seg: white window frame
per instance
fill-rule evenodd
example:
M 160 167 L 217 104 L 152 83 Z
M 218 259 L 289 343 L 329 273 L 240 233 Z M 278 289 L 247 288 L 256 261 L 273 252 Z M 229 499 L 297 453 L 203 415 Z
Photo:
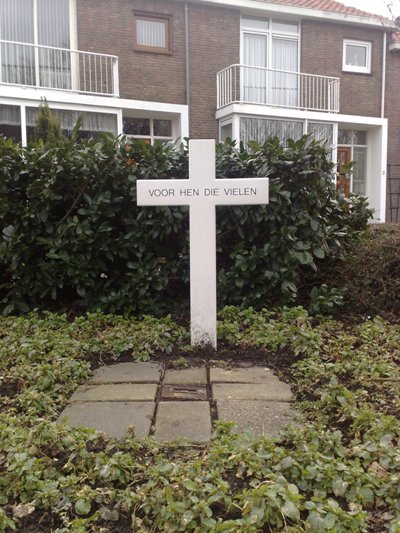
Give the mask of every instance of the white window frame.
M 285 22 L 284 20 L 265 17 L 261 19 L 268 22 L 268 29 L 259 29 L 251 25 L 251 18 L 244 15 L 241 17 L 240 30 L 241 37 L 240 40 L 240 63 L 244 65 L 244 52 L 243 37 L 245 33 L 257 34 L 266 36 L 268 40 L 267 68 L 272 68 L 272 41 L 274 37 L 280 38 L 284 38 L 295 41 L 297 42 L 298 54 L 298 67 L 297 72 L 301 72 L 301 22 L 298 20 L 287 20 L 286 22 L 290 23 L 297 24 L 298 30 L 297 32 L 289 32 L 272 30 L 273 22 Z M 260 17 L 252 17 L 256 19 Z
M 232 119 L 228 119 L 230 120 L 220 121 L 219 124 L 219 142 L 224 142 L 224 140 L 222 138 L 222 129 L 226 126 L 231 126 L 232 132 L 231 140 L 232 138 L 233 140 L 233 123 Z
M 343 39 L 343 52 L 342 71 L 347 72 L 371 74 L 371 66 L 372 46 L 371 42 L 364 41 L 360 41 L 348 39 Z M 347 64 L 347 45 L 364 47 L 366 51 L 366 66 L 356 66 Z

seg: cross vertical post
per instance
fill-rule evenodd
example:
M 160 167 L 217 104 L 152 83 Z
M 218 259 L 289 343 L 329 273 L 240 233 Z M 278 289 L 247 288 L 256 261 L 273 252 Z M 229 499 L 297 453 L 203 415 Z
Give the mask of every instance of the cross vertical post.
M 209 344 L 216 348 L 217 344 L 217 338 L 216 325 L 217 321 L 216 252 L 216 210 L 215 203 L 199 203 L 191 205 L 189 222 L 190 226 L 190 268 L 191 320 L 191 345 L 205 345 Z M 204 141 L 196 144 L 197 149 L 190 153 L 189 164 L 189 177 L 196 183 L 205 182 L 205 177 L 215 180 L 215 142 Z M 196 245 L 192 246 L 192 238 Z

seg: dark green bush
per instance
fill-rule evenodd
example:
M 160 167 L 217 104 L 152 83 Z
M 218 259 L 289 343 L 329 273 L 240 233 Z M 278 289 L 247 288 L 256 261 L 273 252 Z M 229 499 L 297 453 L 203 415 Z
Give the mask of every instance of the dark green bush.
M 400 225 L 392 224 L 370 225 L 367 231 L 358 236 L 347 244 L 342 259 L 330 267 L 325 276 L 326 281 L 331 285 L 346 287 L 346 295 L 345 302 L 347 309 L 374 315 L 378 314 L 388 319 L 398 318 L 400 314 Z
M 181 308 L 188 300 L 188 220 L 186 208 L 137 208 L 136 203 L 136 180 L 150 178 L 188 178 L 188 154 L 183 145 L 179 151 L 158 143 L 153 147 L 139 141 L 128 141 L 106 136 L 98 140 L 61 139 L 54 148 L 39 144 L 26 148 L 0 139 L 0 157 L 2 169 L 0 180 L 0 224 L 2 240 L 0 246 L 0 300 L 2 313 L 25 312 L 33 308 L 81 311 L 98 310 L 113 312 L 157 313 Z M 341 203 L 332 181 L 333 165 L 323 147 L 306 137 L 284 149 L 275 138 L 261 146 L 254 145 L 247 149 L 236 150 L 231 143 L 217 147 L 217 176 L 222 177 L 270 176 L 270 202 L 268 206 L 219 208 L 218 213 L 218 233 L 219 297 L 221 303 L 261 306 L 296 302 L 298 289 L 307 284 L 310 275 L 322 261 L 340 256 L 343 243 L 350 235 L 364 228 L 371 213 L 360 199 L 349 206 Z
M 57 145 L 61 138 L 62 134 L 60 120 L 54 115 L 49 107 L 46 99 L 44 98 L 41 102 L 35 124 L 34 136 L 37 141 L 41 141 L 51 146 Z

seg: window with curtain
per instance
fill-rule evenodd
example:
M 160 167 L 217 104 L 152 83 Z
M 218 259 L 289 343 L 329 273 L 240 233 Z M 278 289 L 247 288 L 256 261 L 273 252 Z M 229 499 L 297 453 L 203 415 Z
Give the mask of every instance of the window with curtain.
M 298 103 L 298 47 L 299 40 L 297 24 L 259 19 L 242 18 L 241 24 L 242 48 L 242 100 L 249 102 L 290 107 L 296 107 Z
M 70 48 L 70 31 L 69 0 L 16 0 L 0 0 L 0 39 L 4 40 L 50 47 L 65 48 Z M 0 49 L 1 59 L 1 81 L 6 83 L 66 89 L 71 88 L 71 66 L 70 53 L 57 50 L 53 50 L 21 44 L 13 44 L 1 43 Z
M 366 195 L 366 174 L 367 152 L 367 147 L 356 147 L 356 145 L 353 149 L 353 158 L 354 166 L 353 164 L 352 183 L 352 192 L 355 194 L 361 194 Z
M 356 41 L 345 39 L 343 42 L 343 71 L 362 73 L 371 73 L 371 59 L 372 45 L 370 42 Z
M 21 115 L 19 106 L 0 105 L 0 135 L 3 135 L 8 138 L 12 138 L 14 141 L 19 142 L 21 141 Z
M 314 139 L 322 143 L 326 144 L 327 148 L 332 147 L 333 143 L 333 124 L 326 123 L 308 122 L 308 133 L 312 135 Z
M 273 104 L 293 107 L 298 105 L 298 41 L 279 37 L 272 37 L 272 68 L 281 71 L 290 71 L 288 72 L 272 72 L 271 95 Z
M 83 121 L 79 133 L 79 137 L 84 138 L 95 137 L 102 133 L 107 132 L 117 135 L 117 114 L 89 112 L 70 110 L 52 109 L 52 113 L 60 120 L 60 124 L 64 135 L 70 135 L 79 118 L 82 117 Z M 28 140 L 32 140 L 34 131 L 36 124 L 36 119 L 38 112 L 38 108 L 28 107 L 26 109 L 27 133 Z
M 243 99 L 247 102 L 262 103 L 266 105 L 268 97 L 267 93 L 268 81 L 268 73 L 265 69 L 268 64 L 268 40 L 266 35 L 247 33 L 243 33 L 243 62 L 245 66 L 243 68 Z
M 134 45 L 136 50 L 167 53 L 172 51 L 170 34 L 171 30 L 171 17 L 167 15 L 161 15 L 148 13 L 134 12 Z
M 289 139 L 298 140 L 303 136 L 303 122 L 283 120 L 276 120 L 256 118 L 250 118 L 242 117 L 240 120 L 240 140 L 246 144 L 251 141 L 255 141 L 261 144 L 265 142 L 271 137 L 278 137 L 280 141 L 284 145 L 286 145 Z

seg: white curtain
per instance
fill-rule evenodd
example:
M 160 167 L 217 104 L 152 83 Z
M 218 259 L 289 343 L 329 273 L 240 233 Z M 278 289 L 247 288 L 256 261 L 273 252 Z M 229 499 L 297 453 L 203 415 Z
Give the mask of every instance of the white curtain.
M 68 132 L 73 129 L 79 117 L 82 117 L 83 121 L 81 129 L 82 131 L 93 132 L 109 132 L 117 135 L 117 115 L 105 113 L 85 112 L 66 110 L 52 109 L 52 113 L 60 120 L 61 129 Z M 38 108 L 26 108 L 26 113 L 27 127 L 35 127 Z
M 69 21 L 69 5 L 68 0 L 38 0 L 38 44 L 46 46 L 61 48 L 70 48 Z M 71 66 L 70 53 L 57 50 L 52 50 L 44 49 L 39 51 L 40 75 L 40 85 L 44 87 L 67 89 L 71 89 Z
M 147 20 L 138 18 L 136 21 L 137 39 L 137 44 L 140 45 L 163 48 L 166 48 L 166 23 L 162 21 L 151 20 Z
M 272 49 L 272 65 L 269 64 L 269 34 L 243 32 L 243 45 L 242 100 L 256 103 L 298 107 L 298 41 L 295 39 L 273 36 L 271 41 Z M 274 70 L 288 71 L 290 72 L 274 72 Z
M 240 140 L 246 144 L 250 141 L 255 141 L 262 144 L 271 136 L 278 137 L 282 144 L 286 146 L 288 139 L 299 140 L 303 134 L 303 122 L 250 118 L 240 118 Z
M 243 33 L 243 53 L 242 92 L 243 90 L 242 101 L 267 104 L 268 71 L 251 67 L 267 67 L 268 63 L 268 36 L 260 34 Z
M 0 0 L 0 39 L 55 47 L 69 48 L 70 44 L 69 33 L 69 0 L 37 0 L 37 13 L 35 13 L 33 0 Z M 0 47 L 3 82 L 24 85 L 39 85 L 44 87 L 61 88 L 70 88 L 70 53 L 51 50 L 39 50 L 36 54 L 34 48 L 21 45 L 13 45 L 1 43 Z M 38 27 L 38 43 L 34 39 L 34 21 L 37 17 Z
M 0 0 L 0 39 L 3 40 L 33 43 L 34 38 L 33 15 L 33 4 L 32 0 Z M 1 43 L 0 47 L 2 71 L 1 76 L 2 81 L 6 83 L 12 83 L 26 85 L 30 85 L 34 84 L 35 75 L 34 68 L 34 52 L 33 48 L 16 45 Z
M 308 122 L 308 133 L 313 135 L 314 139 L 322 143 L 325 143 L 328 148 L 331 148 L 333 144 L 333 125 L 328 123 L 318 123 Z
M 15 126 L 16 125 L 20 126 L 21 122 L 20 113 L 20 107 L 16 106 L 0 105 L 0 125 L 11 125 Z
M 293 72 L 294 74 L 282 72 L 273 72 L 271 82 L 271 103 L 277 105 L 292 106 L 296 107 L 298 103 L 298 44 L 297 40 L 281 38 L 273 36 L 272 41 L 272 68 L 274 69 Z
M 363 147 L 353 147 L 353 158 L 354 164 L 353 168 L 352 185 L 352 192 L 355 194 L 360 194 L 367 195 L 366 186 L 366 167 L 367 149 Z

